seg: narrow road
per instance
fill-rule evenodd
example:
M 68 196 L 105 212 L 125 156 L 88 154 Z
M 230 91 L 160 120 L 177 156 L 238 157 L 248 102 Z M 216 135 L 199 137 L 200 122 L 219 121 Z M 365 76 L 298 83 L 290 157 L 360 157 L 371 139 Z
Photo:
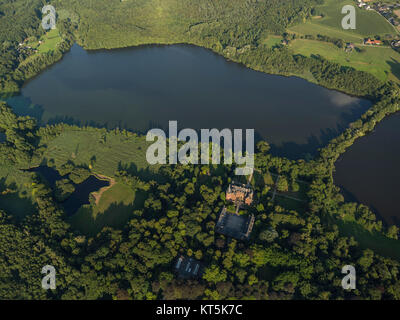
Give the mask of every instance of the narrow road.
M 251 181 L 253 177 L 254 172 L 254 168 L 250 176 L 249 177 L 247 184 L 250 185 Z
M 303 203 L 307 202 L 307 201 L 299 199 L 286 195 L 279 193 L 278 194 L 278 195 L 286 198 L 294 200 L 299 202 L 303 202 Z

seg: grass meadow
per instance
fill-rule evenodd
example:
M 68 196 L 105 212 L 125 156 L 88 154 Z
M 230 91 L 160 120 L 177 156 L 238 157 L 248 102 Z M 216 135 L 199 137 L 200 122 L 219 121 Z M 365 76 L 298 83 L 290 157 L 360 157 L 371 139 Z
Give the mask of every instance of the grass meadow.
M 369 11 L 356 7 L 356 30 L 344 30 L 341 25 L 341 21 L 344 16 L 340 11 L 343 6 L 349 4 L 354 6 L 356 2 L 347 0 L 343 1 L 327 0 L 325 4 L 318 7 L 323 16 L 322 18 L 315 18 L 302 24 L 291 27 L 288 31 L 300 35 L 310 35 L 317 36 L 318 34 L 341 39 L 345 41 L 354 43 L 359 50 L 353 50 L 353 52 L 347 52 L 331 43 L 313 40 L 297 39 L 290 43 L 290 47 L 295 53 L 307 56 L 319 54 L 326 59 L 340 64 L 346 66 L 352 67 L 357 70 L 368 72 L 372 74 L 382 81 L 390 80 L 400 82 L 400 54 L 389 47 L 371 47 L 362 45 L 363 39 L 367 37 L 394 37 L 397 33 L 393 26 L 384 18 L 374 11 Z
M 47 148 L 42 159 L 53 160 L 56 167 L 66 163 L 71 160 L 77 165 L 91 166 L 93 171 L 108 176 L 114 176 L 115 172 L 121 168 L 128 168 L 139 171 L 148 169 L 148 163 L 146 159 L 146 151 L 150 143 L 146 142 L 145 137 L 131 136 L 128 137 L 122 134 L 108 133 L 106 134 L 98 130 L 66 130 L 56 138 L 47 143 Z
M 296 32 L 302 34 L 310 34 L 314 35 L 321 34 L 342 39 L 346 41 L 354 41 L 361 40 L 366 37 L 383 36 L 389 35 L 393 36 L 397 34 L 396 29 L 383 17 L 375 11 L 357 8 L 355 1 L 349 0 L 326 0 L 324 4 L 317 7 L 317 10 L 323 14 L 323 18 L 313 20 L 290 28 L 291 32 Z M 342 20 L 345 15 L 340 12 L 345 5 L 352 5 L 356 7 L 356 30 L 344 30 L 341 24 Z
M 23 171 L 11 166 L 1 165 L 0 168 L 0 189 L 3 193 L 7 188 L 10 192 L 4 194 L 0 194 L 0 210 L 4 210 L 7 212 L 12 212 L 14 217 L 18 218 L 22 218 L 36 211 L 34 203 L 34 187 L 32 184 L 30 177 L 31 174 Z
M 41 41 L 43 41 L 44 42 L 37 47 L 39 53 L 47 53 L 47 52 L 55 50 L 57 44 L 61 42 L 62 40 L 58 30 L 54 29 L 49 31 L 43 36 L 42 35 Z
M 347 52 L 331 43 L 314 40 L 297 39 L 291 42 L 290 47 L 294 52 L 306 56 L 310 56 L 314 54 L 318 54 L 328 60 L 336 62 L 342 65 L 352 67 L 357 70 L 371 73 L 379 79 L 383 81 L 387 80 L 400 81 L 400 54 L 394 50 L 390 48 L 358 46 L 362 51 L 358 53 L 355 49 L 351 52 Z

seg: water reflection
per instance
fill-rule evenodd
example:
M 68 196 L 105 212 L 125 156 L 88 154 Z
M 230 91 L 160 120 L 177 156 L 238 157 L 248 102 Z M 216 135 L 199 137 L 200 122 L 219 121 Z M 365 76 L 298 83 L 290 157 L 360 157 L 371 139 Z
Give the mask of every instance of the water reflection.
M 336 172 L 334 176 L 335 182 L 345 190 L 348 195 L 350 192 L 353 198 L 348 200 L 357 200 L 369 206 L 389 224 L 399 223 L 400 212 L 399 205 L 400 175 L 399 165 L 400 161 L 400 120 L 400 114 L 396 114 L 386 119 L 379 123 L 374 131 L 368 135 L 357 140 L 336 163 Z
M 77 212 L 80 207 L 85 204 L 89 204 L 89 195 L 93 192 L 97 191 L 104 187 L 109 186 L 109 182 L 95 178 L 92 174 L 88 179 L 79 184 L 74 184 L 75 190 L 66 200 L 61 203 L 65 211 L 68 215 L 72 215 Z M 61 176 L 57 170 L 53 168 L 45 166 L 39 166 L 39 167 L 31 169 L 27 171 L 39 173 L 49 184 L 54 191 L 56 182 L 66 177 Z

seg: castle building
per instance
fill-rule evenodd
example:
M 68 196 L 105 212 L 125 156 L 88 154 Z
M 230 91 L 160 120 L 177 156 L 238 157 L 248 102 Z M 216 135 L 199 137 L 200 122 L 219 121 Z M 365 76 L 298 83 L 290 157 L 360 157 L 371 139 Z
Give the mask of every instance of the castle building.
M 229 186 L 226 193 L 226 200 L 234 202 L 235 204 L 242 205 L 244 204 L 249 206 L 252 204 L 253 200 L 253 190 L 248 186 L 243 184 L 239 184 L 234 182 L 229 185 Z

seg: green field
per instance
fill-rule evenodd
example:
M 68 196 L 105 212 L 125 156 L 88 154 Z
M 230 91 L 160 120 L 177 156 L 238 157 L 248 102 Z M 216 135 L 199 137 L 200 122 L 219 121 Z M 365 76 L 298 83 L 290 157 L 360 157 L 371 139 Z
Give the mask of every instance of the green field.
M 44 154 L 42 160 L 53 160 L 56 167 L 64 164 L 69 161 L 73 161 L 77 165 L 82 165 L 89 166 L 91 163 L 93 171 L 109 176 L 114 176 L 115 172 L 122 166 L 123 168 L 127 167 L 133 170 L 145 170 L 149 167 L 146 158 L 146 151 L 149 144 L 145 141 L 145 137 L 131 136 L 127 136 L 120 134 L 111 133 L 105 134 L 106 131 L 94 130 L 87 131 L 85 130 L 66 130 L 61 135 L 47 143 L 47 149 Z
M 344 16 L 341 12 L 342 7 L 348 4 L 355 5 L 355 1 L 344 1 L 326 0 L 325 4 L 317 7 L 318 12 L 322 14 L 323 18 L 315 18 L 302 24 L 299 24 L 288 29 L 289 32 L 295 33 L 301 36 L 308 35 L 318 36 L 318 34 L 327 36 L 333 38 L 338 38 L 348 42 L 353 42 L 361 51 L 348 53 L 331 43 L 325 42 L 301 39 L 296 39 L 290 43 L 290 47 L 294 52 L 305 56 L 309 56 L 318 54 L 326 59 L 340 64 L 346 66 L 352 67 L 357 70 L 368 72 L 372 74 L 382 81 L 390 80 L 400 82 L 400 54 L 388 47 L 370 47 L 362 45 L 363 40 L 367 37 L 374 37 L 379 36 L 392 38 L 398 33 L 393 26 L 384 18 L 374 11 L 369 11 L 356 7 L 356 30 L 344 30 L 341 25 L 341 21 Z
M 314 19 L 309 22 L 295 26 L 290 28 L 290 31 L 302 34 L 308 34 L 315 35 L 320 34 L 332 37 L 340 38 L 346 41 L 356 41 L 369 36 L 373 37 L 377 35 L 381 36 L 390 35 L 394 36 L 398 33 L 395 28 L 384 18 L 376 12 L 358 8 L 355 1 L 349 0 L 340 1 L 334 0 L 325 0 L 324 4 L 317 7 L 317 10 L 323 14 L 323 18 L 319 19 Z M 345 15 L 340 12 L 345 5 L 352 5 L 356 7 L 356 29 L 354 30 L 344 30 L 341 25 L 341 21 Z
M 143 198 L 140 192 L 135 193 L 133 189 L 130 187 L 121 183 L 117 183 L 110 189 L 105 192 L 100 199 L 99 204 L 92 207 L 90 205 L 86 205 L 80 208 L 77 213 L 72 216 L 69 220 L 73 228 L 88 236 L 94 236 L 106 226 L 118 229 L 122 229 L 125 223 L 127 223 L 133 216 L 133 212 L 136 208 L 140 208 L 143 204 Z
M 306 56 L 310 56 L 313 54 L 318 54 L 330 61 L 333 61 L 345 66 L 349 66 L 361 71 L 369 72 L 381 80 L 389 80 L 400 81 L 400 54 L 392 49 L 391 48 L 360 46 L 357 47 L 363 50 L 357 53 L 354 49 L 352 52 L 347 52 L 330 43 L 314 40 L 297 39 L 290 43 L 290 48 L 296 53 Z
M 42 36 L 40 40 L 44 42 L 37 47 L 39 53 L 47 53 L 47 52 L 55 50 L 57 44 L 61 42 L 62 40 L 58 30 L 57 29 L 53 29 L 48 32 L 43 36 Z
M 269 36 L 260 43 L 268 47 L 273 47 L 277 45 L 281 44 L 283 38 L 282 37 L 274 36 Z
M 364 37 L 358 34 L 350 33 L 346 30 L 336 28 L 320 24 L 318 25 L 313 21 L 311 22 L 307 22 L 303 24 L 297 25 L 288 29 L 289 32 L 294 33 L 301 35 L 311 35 L 316 36 L 319 34 L 331 37 L 332 38 L 338 38 L 342 39 L 346 41 L 357 43 L 361 43 Z

